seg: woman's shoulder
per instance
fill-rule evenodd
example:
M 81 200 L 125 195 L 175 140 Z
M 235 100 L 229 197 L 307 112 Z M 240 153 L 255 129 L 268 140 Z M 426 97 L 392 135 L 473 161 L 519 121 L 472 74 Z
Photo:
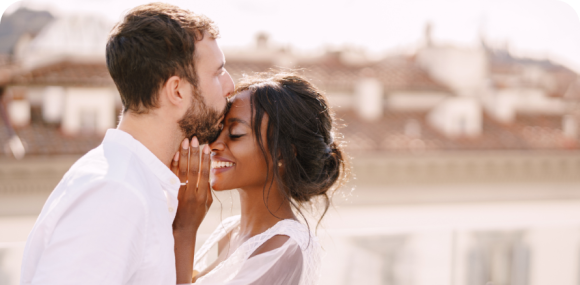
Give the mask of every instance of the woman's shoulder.
M 300 284 L 316 284 L 320 270 L 321 262 L 323 254 L 322 248 L 319 243 L 318 238 L 310 230 L 308 226 L 295 220 L 283 220 L 277 224 L 276 235 L 288 235 L 293 242 L 287 243 L 288 247 L 295 243 L 300 249 L 300 253 L 302 257 L 303 266 L 302 279 L 305 282 Z
M 295 220 L 289 219 L 279 221 L 273 229 L 271 236 L 278 235 L 285 235 L 289 237 L 298 244 L 302 251 L 310 250 L 314 250 L 320 247 L 317 237 L 310 231 L 308 226 Z

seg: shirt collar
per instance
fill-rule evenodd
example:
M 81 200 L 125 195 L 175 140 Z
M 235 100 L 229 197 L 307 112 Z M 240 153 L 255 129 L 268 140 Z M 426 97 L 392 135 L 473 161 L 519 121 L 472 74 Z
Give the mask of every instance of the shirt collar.
M 150 170 L 159 180 L 163 188 L 167 190 L 172 196 L 177 197 L 180 186 L 179 178 L 155 155 L 146 147 L 140 142 L 127 133 L 117 129 L 108 129 L 104 138 L 103 143 L 114 143 L 122 145 L 126 147 L 136 155 Z

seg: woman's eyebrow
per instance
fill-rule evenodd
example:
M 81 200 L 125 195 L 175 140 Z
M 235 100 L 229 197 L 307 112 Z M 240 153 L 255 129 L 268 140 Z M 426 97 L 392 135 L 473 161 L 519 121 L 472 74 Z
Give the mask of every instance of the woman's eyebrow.
M 237 118 L 230 118 L 226 121 L 229 123 L 237 122 L 243 124 L 248 125 L 246 126 L 250 127 L 250 124 L 247 122 L 241 119 Z

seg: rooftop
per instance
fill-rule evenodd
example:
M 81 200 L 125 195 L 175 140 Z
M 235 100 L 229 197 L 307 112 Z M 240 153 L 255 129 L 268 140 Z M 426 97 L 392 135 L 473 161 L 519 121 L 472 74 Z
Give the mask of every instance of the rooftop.
M 352 110 L 337 109 L 337 123 L 345 126 L 339 129 L 344 135 L 349 150 L 353 152 L 392 152 L 403 153 L 408 152 L 486 150 L 580 150 L 580 140 L 566 137 L 562 131 L 562 115 L 526 115 L 518 114 L 512 123 L 507 124 L 501 123 L 484 113 L 482 134 L 476 137 L 450 138 L 433 128 L 426 120 L 427 112 L 395 111 L 387 108 L 380 119 L 371 123 L 363 120 Z M 343 63 L 334 53 L 308 62 L 298 62 L 297 67 L 301 68 L 304 75 L 332 96 L 334 92 L 352 93 L 355 82 L 363 76 L 374 76 L 383 84 L 386 92 L 401 90 L 419 90 L 438 91 L 452 93 L 448 88 L 432 78 L 410 58 L 396 57 L 365 65 L 351 65 Z M 115 86 L 104 63 L 62 61 L 27 71 L 5 66 L 0 67 L 0 85 L 37 86 Z M 45 123 L 42 119 L 40 108 L 33 106 L 30 125 L 14 130 L 23 142 L 28 156 L 36 156 L 70 154 L 83 154 L 100 144 L 103 135 L 84 133 L 74 136 L 69 136 L 62 133 L 58 125 Z M 238 60 L 228 60 L 226 67 L 234 79 L 239 79 L 245 74 L 267 71 L 274 67 L 272 62 Z M 11 134 L 4 121 L 0 121 L 0 156 L 10 155 L 5 146 Z M 580 88 L 570 83 L 572 76 L 565 69 L 549 68 L 553 71 L 563 72 L 564 80 L 575 95 Z

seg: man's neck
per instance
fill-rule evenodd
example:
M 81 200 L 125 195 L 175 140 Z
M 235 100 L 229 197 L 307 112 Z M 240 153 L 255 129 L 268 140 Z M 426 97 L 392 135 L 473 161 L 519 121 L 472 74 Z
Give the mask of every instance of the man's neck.
M 138 115 L 128 112 L 123 115 L 117 128 L 118 129 L 127 133 L 137 140 L 150 150 L 156 157 L 169 167 L 171 161 L 181 142 L 184 138 L 177 125 L 168 127 L 169 122 L 157 113 L 153 112 L 145 114 Z

